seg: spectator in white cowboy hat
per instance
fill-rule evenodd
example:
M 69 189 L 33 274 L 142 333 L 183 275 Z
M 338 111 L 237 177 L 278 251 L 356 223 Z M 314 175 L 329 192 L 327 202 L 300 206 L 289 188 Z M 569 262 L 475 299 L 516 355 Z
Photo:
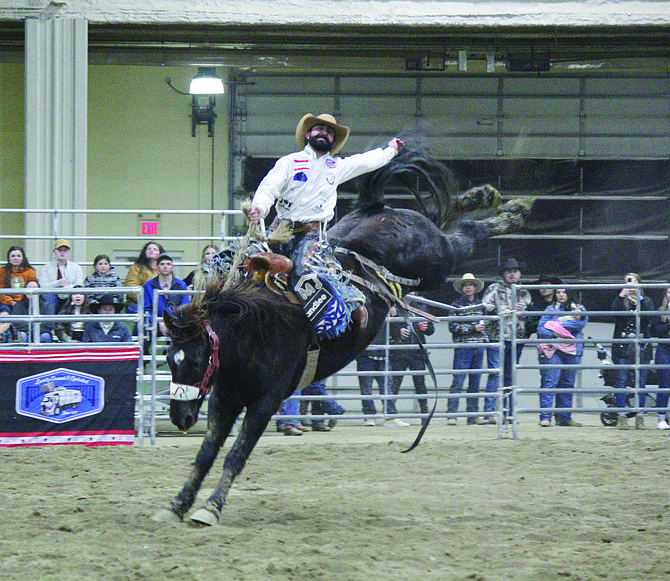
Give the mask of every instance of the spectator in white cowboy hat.
M 484 282 L 478 279 L 471 273 L 465 273 L 460 280 L 455 281 L 453 285 L 456 291 L 461 295 L 453 302 L 453 306 L 459 309 L 450 314 L 470 317 L 487 315 L 487 309 L 475 296 L 484 288 Z M 449 323 L 449 328 L 455 343 L 471 344 L 476 343 L 486 343 L 488 339 L 485 320 L 469 319 L 460 323 L 455 321 Z M 485 346 L 455 347 L 453 365 L 453 370 L 478 370 L 482 369 Z M 466 377 L 468 377 L 468 393 L 478 393 L 480 384 L 481 372 L 465 374 L 454 374 L 450 393 L 461 393 Z M 479 413 L 479 402 L 477 397 L 468 397 L 465 410 L 469 413 Z M 460 399 L 451 397 L 448 401 L 447 411 L 450 415 L 457 413 Z M 488 423 L 483 418 L 472 415 L 467 418 L 467 425 L 481 424 Z M 456 425 L 456 418 L 452 417 L 448 419 L 448 425 Z
M 332 115 L 324 114 L 317 116 L 308 113 L 300 119 L 295 134 L 300 151 L 281 157 L 262 181 L 256 191 L 247 214 L 250 221 L 256 223 L 265 218 L 274 205 L 278 216 L 270 228 L 274 233 L 277 240 L 276 251 L 291 258 L 294 265 L 288 280 L 299 296 L 305 303 L 316 298 L 315 289 L 322 288 L 315 279 L 320 276 L 310 270 L 307 264 L 312 255 L 326 245 L 325 232 L 327 223 L 333 218 L 337 197 L 337 187 L 343 182 L 386 165 L 399 153 L 405 143 L 396 138 L 391 139 L 386 148 L 380 148 L 344 158 L 335 157 L 348 139 L 350 128 L 339 124 Z M 327 322 L 313 321 L 320 333 L 319 325 L 323 325 L 325 337 L 334 337 L 344 331 L 348 323 L 348 314 L 339 309 L 338 316 Z M 361 329 L 368 322 L 365 307 L 361 305 L 351 315 Z M 285 235 L 279 241 L 279 232 Z
M 68 240 L 62 238 L 55 241 L 53 247 L 54 261 L 44 264 L 40 271 L 38 279 L 40 287 L 47 289 L 71 288 L 76 285 L 83 286 L 84 282 L 84 274 L 80 265 L 70 260 L 71 246 Z M 43 299 L 54 307 L 55 312 L 58 312 L 63 305 L 69 298 L 69 294 L 45 294 Z

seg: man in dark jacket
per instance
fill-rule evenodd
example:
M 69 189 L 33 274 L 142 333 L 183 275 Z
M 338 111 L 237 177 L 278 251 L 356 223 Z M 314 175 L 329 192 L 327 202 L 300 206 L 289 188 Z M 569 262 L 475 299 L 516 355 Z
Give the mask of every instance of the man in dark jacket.
M 423 353 L 418 346 L 418 336 L 424 344 L 425 337 L 433 334 L 435 330 L 434 323 L 423 320 L 409 323 L 399 322 L 390 323 L 390 342 L 394 345 L 411 345 L 415 347 L 390 351 L 390 364 L 393 371 L 423 371 L 427 368 Z M 427 393 L 424 374 L 412 375 L 415 391 L 418 395 Z M 403 375 L 392 375 L 391 380 L 392 395 L 398 395 L 403 379 Z M 422 424 L 425 423 L 428 410 L 427 400 L 422 398 L 418 400 L 420 411 L 422 415 Z M 396 316 L 396 308 L 392 306 L 389 315 Z
M 124 323 L 111 320 L 109 321 L 99 321 L 87 323 L 85 327 L 82 342 L 132 342 L 132 337 L 129 329 Z M 117 295 L 105 294 L 100 297 L 99 301 L 91 303 L 90 309 L 93 314 L 106 315 L 118 314 L 124 306 Z

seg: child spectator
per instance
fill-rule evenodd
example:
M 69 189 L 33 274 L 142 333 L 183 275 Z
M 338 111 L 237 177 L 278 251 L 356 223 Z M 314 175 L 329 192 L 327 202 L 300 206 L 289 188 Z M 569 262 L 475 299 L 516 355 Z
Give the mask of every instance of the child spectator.
M 134 287 L 143 286 L 158 275 L 157 266 L 157 260 L 159 256 L 165 252 L 163 247 L 159 243 L 152 241 L 148 241 L 143 247 L 138 257 L 135 262 L 130 268 L 126 277 L 125 282 L 125 287 Z M 127 313 L 137 313 L 137 296 L 133 293 L 127 294 Z
M 97 321 L 86 324 L 83 335 L 83 342 L 132 342 L 132 337 L 130 331 L 126 325 L 121 322 L 109 321 Z M 95 303 L 91 303 L 90 307 L 92 314 L 107 315 L 118 314 L 123 308 L 123 304 L 117 295 L 107 294 L 101 297 L 99 301 Z
M 218 251 L 218 247 L 215 245 L 208 245 L 203 248 L 200 265 L 190 273 L 187 276 L 184 280 L 189 290 L 204 290 L 206 287 L 213 274 L 213 270 L 210 263 L 212 258 Z
M 83 285 L 87 288 L 110 288 L 123 286 L 123 283 L 115 272 L 114 268 L 111 264 L 110 258 L 106 255 L 100 253 L 95 259 L 93 264 L 94 268 L 94 272 L 86 277 Z M 91 302 L 99 300 L 102 295 L 91 295 Z M 118 296 L 120 301 L 124 300 L 120 293 Z
M 30 265 L 23 248 L 17 245 L 10 247 L 7 253 L 7 263 L 0 270 L 0 284 L 4 288 L 24 288 L 28 282 L 37 280 L 36 270 Z M 0 295 L 0 311 L 10 312 L 14 304 L 22 299 L 23 295 Z
M 82 342 L 85 325 L 85 321 L 74 321 L 72 322 L 56 322 L 55 331 L 58 338 L 61 342 Z M 58 314 L 61 315 L 86 315 L 91 313 L 87 295 L 83 294 L 72 294 L 69 301 L 62 307 Z
M 20 316 L 37 315 L 54 315 L 55 311 L 53 305 L 45 299 L 45 295 L 32 295 L 34 296 L 23 295 L 21 300 L 14 305 L 10 314 Z M 41 322 L 39 343 L 50 343 L 53 341 L 52 336 L 54 329 L 54 323 Z M 29 332 L 31 332 L 31 326 L 28 321 L 22 321 L 15 324 L 21 342 L 29 342 Z M 31 281 L 27 283 L 25 288 L 40 288 L 39 281 Z M 38 323 L 32 322 L 33 327 Z
M 10 314 L 6 311 L 0 311 L 0 344 L 17 342 L 19 338 L 15 327 L 9 322 L 3 322 L 1 317 Z

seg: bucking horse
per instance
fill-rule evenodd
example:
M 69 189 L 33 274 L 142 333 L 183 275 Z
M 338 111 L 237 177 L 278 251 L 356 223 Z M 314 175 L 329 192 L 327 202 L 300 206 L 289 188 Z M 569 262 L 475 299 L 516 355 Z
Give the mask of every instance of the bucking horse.
M 205 397 L 209 394 L 207 430 L 191 472 L 180 492 L 153 519 L 180 523 L 196 501 L 196 495 L 241 412 L 246 411 L 238 434 L 224 461 L 222 478 L 204 505 L 189 516 L 192 525 L 217 525 L 230 488 L 282 401 L 309 382 L 327 378 L 349 364 L 373 341 L 394 302 L 406 307 L 399 297 L 403 292 L 437 290 L 458 264 L 472 254 L 478 241 L 518 229 L 530 213 L 530 200 L 517 199 L 502 204 L 500 193 L 489 185 L 477 187 L 457 196 L 449 196 L 450 175 L 446 167 L 423 154 L 406 149 L 389 164 L 366 177 L 354 209 L 327 232 L 328 239 L 349 279 L 365 296 L 367 323 L 350 326 L 345 333 L 333 339 L 318 339 L 302 305 L 249 277 L 230 285 L 222 279 L 214 279 L 203 294 L 164 318 L 171 338 L 167 359 L 172 373 L 170 419 L 182 431 L 194 426 Z M 421 211 L 390 208 L 384 204 L 384 191 L 411 190 Z M 476 220 L 462 220 L 463 212 L 480 208 L 488 209 L 489 216 Z

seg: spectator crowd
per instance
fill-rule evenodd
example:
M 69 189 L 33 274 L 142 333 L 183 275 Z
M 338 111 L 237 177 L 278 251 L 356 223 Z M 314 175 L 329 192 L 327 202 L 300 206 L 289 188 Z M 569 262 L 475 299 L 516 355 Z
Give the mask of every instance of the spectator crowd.
M 448 425 L 457 425 L 462 390 L 466 388 L 464 413 L 468 426 L 496 423 L 497 390 L 503 388 L 503 417 L 513 414 L 513 367 L 520 360 L 524 347 L 537 348 L 540 395 L 539 426 L 581 427 L 572 417 L 573 391 L 585 348 L 584 330 L 589 321 L 587 310 L 557 276 L 542 275 L 528 285 L 536 287 L 532 291 L 514 286 L 521 284 L 522 266 L 515 258 L 509 258 L 501 264 L 500 279 L 488 285 L 469 272 L 453 283 L 457 296 L 449 310 L 449 330 L 453 339 L 452 382 L 446 408 Z M 176 276 L 174 260 L 157 241 L 146 242 L 122 281 L 107 254 L 96 255 L 89 275 L 71 257 L 71 246 L 67 238 L 54 241 L 51 260 L 35 271 L 22 247 L 15 245 L 8 249 L 5 264 L 0 270 L 0 324 L 0 343 L 103 342 L 131 342 L 137 331 L 110 316 L 124 312 L 136 315 L 139 301 L 135 293 L 112 292 L 120 287 L 143 287 L 145 321 L 151 326 L 153 303 L 157 301 L 156 331 L 160 337 L 168 334 L 162 319 L 163 313 L 189 301 L 189 295 L 178 291 L 203 290 L 213 274 L 210 262 L 219 249 L 211 243 L 204 247 L 197 267 L 182 280 Z M 670 331 L 670 285 L 666 288 L 659 308 L 644 292 L 640 275 L 632 272 L 625 275 L 621 290 L 613 299 L 611 311 L 616 314 L 611 346 L 611 360 L 616 366 L 611 386 L 619 390 L 614 397 L 617 409 L 625 410 L 630 404 L 629 387 L 637 387 L 635 407 L 645 408 L 647 379 L 653 361 L 658 366 L 654 373 L 659 389 L 670 389 L 670 356 Z M 386 427 L 406 427 L 410 424 L 397 416 L 397 399 L 405 372 L 411 374 L 417 401 L 421 421 L 425 424 L 429 411 L 425 378 L 428 363 L 427 353 L 421 346 L 436 330 L 430 320 L 400 322 L 394 306 L 389 314 L 397 320 L 382 329 L 369 348 L 357 358 L 364 425 L 376 426 L 377 409 L 371 392 L 376 381 Z M 323 398 L 312 402 L 313 431 L 330 431 L 337 421 L 325 421 L 317 416 L 344 414 L 344 408 L 330 398 L 323 383 L 313 383 L 301 393 Z M 618 429 L 645 429 L 645 413 L 616 412 Z M 670 430 L 667 416 L 668 392 L 658 391 L 655 400 L 658 430 Z M 302 435 L 306 426 L 292 417 L 278 421 L 277 429 L 288 435 Z M 291 399 L 285 402 L 279 415 L 298 416 L 298 402 Z M 62 316 L 62 320 L 31 323 L 26 318 L 37 315 Z M 69 292 L 34 293 L 10 292 L 15 289 L 41 289 Z M 482 374 L 487 373 L 483 396 L 479 397 Z M 26 316 L 24 321 L 2 319 L 7 315 Z M 528 345 L 523 341 L 535 335 L 538 341 Z M 95 289 L 101 292 L 74 292 L 78 289 Z M 634 426 L 627 424 L 630 417 L 634 417 Z

